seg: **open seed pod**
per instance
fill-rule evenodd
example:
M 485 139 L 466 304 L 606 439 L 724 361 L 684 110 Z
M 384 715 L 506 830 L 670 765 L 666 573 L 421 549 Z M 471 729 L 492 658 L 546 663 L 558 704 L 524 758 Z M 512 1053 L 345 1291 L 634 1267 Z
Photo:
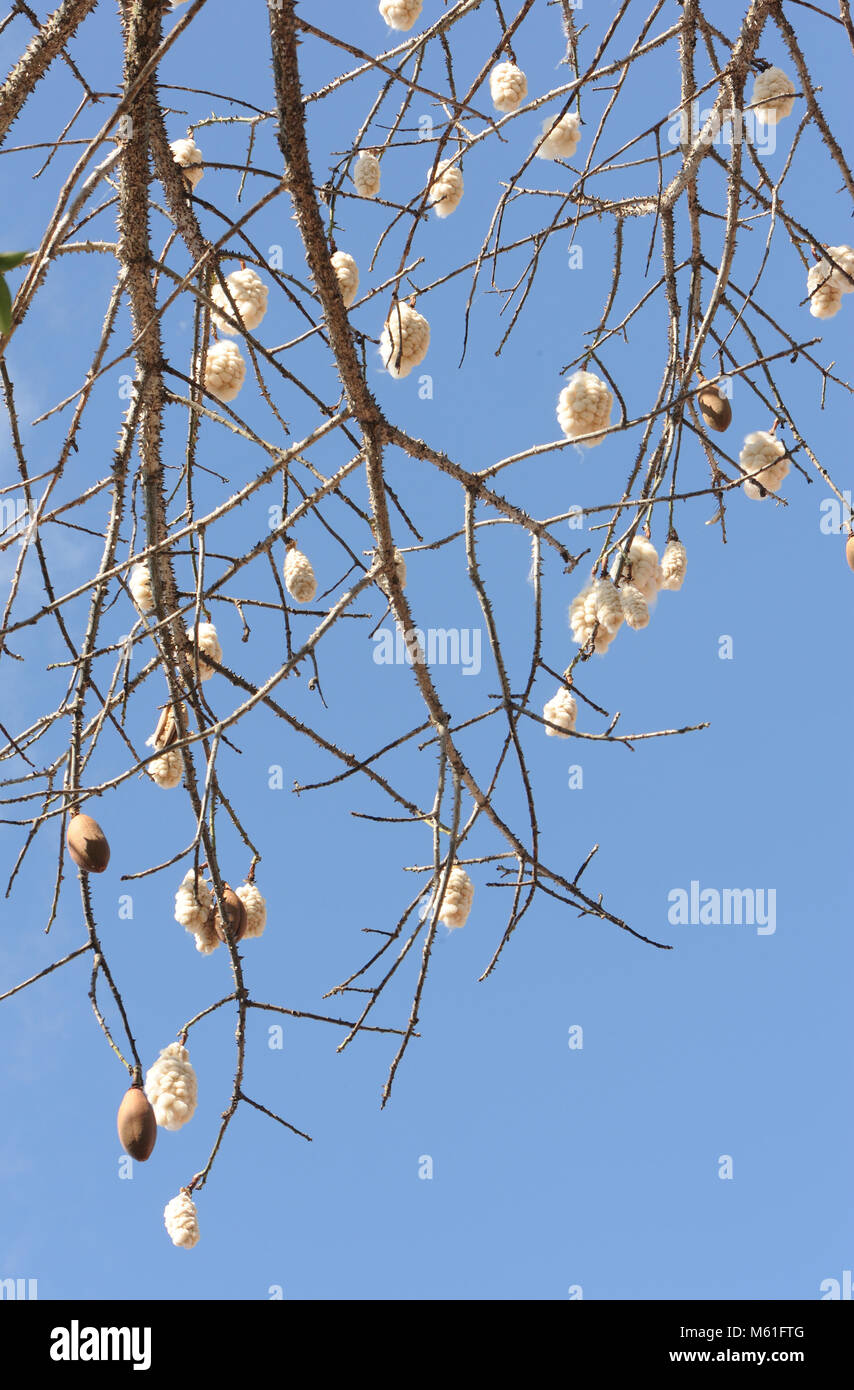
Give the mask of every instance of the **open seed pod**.
M 73 861 L 79 868 L 91 873 L 100 873 L 106 870 L 110 857 L 110 848 L 103 831 L 96 821 L 88 815 L 80 813 L 71 818 L 67 827 L 66 840 L 69 853 Z
M 158 751 L 166 748 L 174 742 L 178 736 L 178 725 L 172 705 L 167 705 L 161 712 L 155 731 L 150 743 Z M 186 710 L 184 712 L 186 718 Z
M 229 930 L 235 943 L 239 942 L 245 934 L 247 925 L 247 917 L 246 910 L 242 901 L 227 883 L 223 883 L 223 908 Z M 218 907 L 214 916 L 213 925 L 217 935 L 221 941 L 226 942 L 226 934 Z
M 732 421 L 732 408 L 728 398 L 719 396 L 717 387 L 701 378 L 697 393 L 697 399 L 701 414 L 708 428 L 718 432 L 726 432 Z
M 117 1128 L 120 1141 L 124 1149 L 133 1159 L 143 1162 L 149 1158 L 154 1148 L 157 1135 L 157 1123 L 154 1111 L 141 1085 L 132 1085 L 124 1095 L 117 1114 Z

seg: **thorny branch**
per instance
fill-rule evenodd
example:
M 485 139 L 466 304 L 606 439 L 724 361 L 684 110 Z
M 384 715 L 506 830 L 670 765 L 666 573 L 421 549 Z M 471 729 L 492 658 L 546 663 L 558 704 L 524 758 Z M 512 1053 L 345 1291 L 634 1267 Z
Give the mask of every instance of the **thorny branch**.
M 724 37 L 701 0 L 682 0 L 677 21 L 627 0 L 608 18 L 579 27 L 573 6 L 450 4 L 376 56 L 299 14 L 295 0 L 270 0 L 271 95 L 210 93 L 201 64 L 196 87 L 159 85 L 160 63 L 173 50 L 191 63 L 203 0 L 174 15 L 167 3 L 120 1 L 125 70 L 107 94 L 86 80 L 86 36 L 98 17 L 94 0 L 65 0 L 45 22 L 20 3 L 4 23 L 24 49 L 0 88 L 0 165 L 48 147 L 41 180 L 64 149 L 74 158 L 23 266 L 0 370 L 17 481 L 3 484 L 0 551 L 11 563 L 0 650 L 11 685 L 21 665 L 46 665 L 45 702 L 16 727 L 12 702 L 0 718 L 1 820 L 21 835 L 6 892 L 33 858 L 56 863 L 47 928 L 55 921 L 69 869 L 63 836 L 69 816 L 110 806 L 132 779 L 152 779 L 165 751 L 176 763 L 187 806 L 182 848 L 162 862 L 124 866 L 123 880 L 154 879 L 170 905 L 176 863 L 206 877 L 222 918 L 237 842 L 248 859 L 247 883 L 265 875 L 253 809 L 240 807 L 227 754 L 244 751 L 262 717 L 319 760 L 319 775 L 293 784 L 294 794 L 358 784 L 381 801 L 351 812 L 390 837 L 399 825 L 425 840 L 423 882 L 394 923 L 371 922 L 382 943 L 327 992 L 366 996 L 349 1020 L 254 998 L 241 943 L 225 932 L 233 987 L 177 1030 L 182 1044 L 201 1020 L 235 1007 L 235 1078 L 210 1155 L 186 1191 L 203 1188 L 233 1118 L 243 1103 L 305 1138 L 310 1137 L 243 1090 L 250 1010 L 346 1029 L 339 1052 L 360 1034 L 396 1035 L 382 1105 L 416 1030 L 452 869 L 499 862 L 497 888 L 510 890 L 481 978 L 487 978 L 536 903 L 554 902 L 664 950 L 580 884 L 598 844 L 573 874 L 548 860 L 530 742 L 550 732 L 626 748 L 705 729 L 705 721 L 627 734 L 595 698 L 592 642 L 570 657 L 544 619 L 546 593 L 576 594 L 573 573 L 630 575 L 629 545 L 710 503 L 725 545 L 727 508 L 750 474 L 697 405 L 697 376 L 752 400 L 762 429 L 775 425 L 801 478 L 821 477 L 854 523 L 849 505 L 788 406 L 787 362 L 814 371 L 821 396 L 853 389 L 793 317 L 779 320 L 762 298 L 778 249 L 788 243 L 806 270 L 822 255 L 829 233 L 791 199 L 789 174 L 812 135 L 851 199 L 854 180 L 806 57 L 800 21 L 777 0 L 751 0 L 737 32 Z M 548 437 L 473 466 L 413 432 L 405 414 L 381 409 L 371 384 L 383 315 L 399 323 L 402 303 L 441 312 L 449 285 L 470 284 L 459 327 L 464 358 L 484 285 L 506 321 L 497 351 L 534 324 L 536 297 L 569 233 L 569 249 L 595 239 L 610 261 L 590 323 L 573 325 L 571 364 L 598 373 L 619 407 L 603 437 L 618 436 L 626 461 L 625 484 L 603 486 L 607 501 L 546 517 L 532 509 L 531 478 L 590 440 Z M 21 419 L 17 346 L 40 332 L 45 281 L 113 259 L 114 283 L 84 324 L 88 366 L 28 429 Z M 479 708 L 462 708 L 418 639 L 422 606 L 405 584 L 401 564 L 439 566 L 457 542 L 486 638 L 490 674 Z M 387 618 L 405 646 L 410 701 L 389 701 L 381 747 L 355 748 L 336 736 L 322 688 L 353 638 Z M 96 880 L 78 873 L 87 942 L 1 994 L 2 1002 L 91 950 L 90 1003 L 111 1049 L 135 1079 L 142 1068 L 123 993 L 107 959 Z M 424 241 L 432 179 L 442 159 L 491 179 L 496 195 L 472 243 L 457 242 L 454 265 L 434 270 Z M 527 647 L 497 601 L 488 541 L 511 529 L 531 548 Z M 333 256 L 346 226 L 372 207 L 382 273 L 349 305 Z M 513 111 L 493 109 L 488 73 L 550 42 L 559 83 L 523 96 Z M 756 122 L 751 87 L 771 40 L 790 60 L 796 121 L 771 127 Z M 33 94 L 47 92 L 59 58 L 83 94 L 52 144 L 30 134 L 26 117 Z M 195 97 L 209 183 L 191 186 L 168 145 L 181 131 L 163 99 Z M 103 387 L 127 369 L 112 461 L 85 474 L 82 463 Z M 243 322 L 228 266 L 237 260 L 266 284 L 276 346 Z M 658 384 L 640 401 L 619 385 L 619 347 L 661 343 Z M 310 145 L 306 116 L 318 103 L 351 111 L 358 92 L 362 115 L 337 151 Z M 301 599 L 281 565 L 303 535 L 322 538 L 319 593 Z M 582 113 L 578 160 L 544 160 L 542 122 Z M 241 397 L 218 394 L 207 367 L 224 342 L 238 345 L 247 371 Z M 239 651 L 200 646 L 202 627 L 227 610 L 239 614 L 249 669 Z M 584 728 L 564 730 L 540 710 L 556 679 L 585 706 Z M 646 69 L 657 72 L 645 128 L 627 139 L 618 118 Z M 392 998 L 420 942 L 420 964 L 400 1026 L 372 1022 L 376 1005 Z M 141 749 L 133 718 L 139 708 L 172 718 L 169 744 Z M 338 75 L 304 96 L 305 56 L 337 54 Z M 352 179 L 360 153 L 380 159 L 381 192 L 362 197 Z M 286 248 L 270 241 L 269 213 L 289 201 L 296 227 Z M 56 447 L 31 470 L 32 430 L 56 429 Z M 135 611 L 133 566 L 147 566 L 152 601 Z M 815 6 L 810 25 L 831 21 L 854 43 L 848 3 L 838 19 Z M 580 545 L 565 540 L 571 518 L 597 518 Z M 62 538 L 78 536 L 77 569 L 60 568 Z M 692 454 L 709 469 L 706 487 L 682 473 Z M 740 254 L 755 232 L 765 236 L 759 261 Z M 233 132 L 246 131 L 246 158 L 234 162 Z M 113 1000 L 108 1019 L 96 994 L 102 976 Z M 248 473 L 228 460 L 235 449 L 256 459 Z M 659 96 L 663 63 L 672 67 L 672 95 Z M 421 507 L 429 478 L 436 487 L 436 511 Z M 191 321 L 190 346 L 175 331 L 178 314 Z M 778 165 L 758 137 L 776 131 Z M 324 715 L 304 718 L 304 689 Z M 282 909 L 267 878 L 271 921 Z M 384 702 L 379 683 L 361 698 Z

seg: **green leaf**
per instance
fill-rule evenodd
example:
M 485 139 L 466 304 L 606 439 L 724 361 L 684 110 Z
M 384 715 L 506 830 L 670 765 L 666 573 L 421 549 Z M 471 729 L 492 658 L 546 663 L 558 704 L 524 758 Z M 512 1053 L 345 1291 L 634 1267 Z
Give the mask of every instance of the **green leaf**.
M 5 335 L 11 330 L 11 298 L 9 290 L 4 278 L 0 274 L 0 335 Z
M 27 250 L 22 252 L 16 252 L 0 253 L 0 271 L 7 271 L 15 268 L 20 265 L 29 253 Z

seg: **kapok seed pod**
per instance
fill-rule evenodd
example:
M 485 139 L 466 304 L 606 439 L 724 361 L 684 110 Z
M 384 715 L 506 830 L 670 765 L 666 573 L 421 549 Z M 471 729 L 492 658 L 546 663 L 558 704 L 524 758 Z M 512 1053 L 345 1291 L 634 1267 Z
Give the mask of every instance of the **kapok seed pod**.
M 169 704 L 162 710 L 153 736 L 147 741 L 148 745 L 159 751 L 168 747 L 178 738 L 179 730 L 174 708 Z M 181 708 L 185 721 L 187 716 L 186 708 L 182 703 Z
M 235 944 L 240 941 L 246 932 L 247 920 L 246 910 L 242 901 L 228 884 L 224 884 L 222 904 L 228 926 Z M 214 928 L 221 941 L 226 942 L 225 931 L 218 908 L 214 917 Z
M 708 427 L 717 432 L 723 432 L 727 430 L 732 422 L 732 408 L 728 398 L 720 396 L 716 386 L 705 381 L 701 380 L 697 393 L 698 404 L 703 418 Z
M 110 857 L 110 848 L 103 831 L 96 821 L 88 815 L 80 813 L 70 819 L 66 834 L 66 843 L 71 858 L 78 867 L 89 873 L 100 873 L 106 870 Z
M 133 1159 L 143 1162 L 149 1158 L 154 1148 L 157 1135 L 157 1124 L 154 1111 L 141 1085 L 136 1085 L 127 1090 L 123 1098 L 117 1114 L 117 1125 L 118 1135 L 123 1148 Z
M 854 569 L 854 534 L 849 534 L 846 543 L 845 550 L 846 558 L 849 568 Z

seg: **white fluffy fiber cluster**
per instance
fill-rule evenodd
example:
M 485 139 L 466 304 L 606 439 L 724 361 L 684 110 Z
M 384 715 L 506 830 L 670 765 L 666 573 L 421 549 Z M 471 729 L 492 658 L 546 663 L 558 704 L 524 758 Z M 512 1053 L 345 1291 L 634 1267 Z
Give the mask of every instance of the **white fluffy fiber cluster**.
M 630 581 L 620 584 L 619 592 L 624 618 L 627 626 L 634 630 L 641 630 L 648 626 L 650 618 L 649 603 L 643 591 Z
M 252 268 L 248 267 L 230 273 L 226 278 L 225 282 L 237 308 L 237 316 L 247 331 L 252 331 L 262 322 L 267 309 L 268 287 Z M 216 282 L 211 293 L 212 302 L 234 319 L 235 313 L 228 301 L 222 286 Z M 219 331 L 232 336 L 239 332 L 239 328 L 226 321 L 220 314 L 214 314 L 213 319 Z
M 246 364 L 237 345 L 230 341 L 218 341 L 211 343 L 208 347 L 205 363 L 204 386 L 209 393 L 222 402 L 228 402 L 235 399 L 242 387 L 246 373 Z
M 198 1243 L 200 1236 L 196 1207 L 188 1193 L 182 1190 L 178 1195 L 169 1201 L 164 1211 L 164 1222 L 172 1243 L 176 1246 L 190 1249 Z
M 655 600 L 660 584 L 660 571 L 658 554 L 651 542 L 642 536 L 635 536 L 630 545 L 628 557 L 631 571 L 629 581 L 641 594 L 648 604 Z
M 133 601 L 137 609 L 142 613 L 153 611 L 154 601 L 150 571 L 147 563 L 139 563 L 134 566 L 129 577 L 129 585 Z
M 161 1051 L 157 1060 L 147 1072 L 145 1084 L 145 1093 L 154 1110 L 158 1126 L 175 1132 L 191 1119 L 196 1109 L 198 1092 L 197 1078 L 190 1062 L 187 1050 L 180 1043 L 174 1042 Z
M 196 879 L 195 870 L 190 870 L 185 876 L 175 896 L 175 920 L 196 937 L 196 948 L 204 954 L 208 954 L 220 943 L 210 922 L 212 902 L 211 891 L 201 875 Z
M 267 910 L 266 901 L 254 883 L 245 883 L 235 890 L 246 911 L 246 927 L 244 938 L 258 938 L 264 933 L 267 917 Z
M 842 304 L 842 290 L 833 282 L 831 268 L 826 262 L 819 262 L 810 268 L 807 279 L 807 286 L 809 297 L 809 310 L 811 315 L 819 319 L 829 319 L 837 314 Z
M 183 772 L 183 760 L 180 751 L 173 749 L 166 749 L 159 757 L 152 760 L 147 766 L 147 772 L 156 785 L 164 789 L 173 789 L 180 784 Z
M 310 603 L 315 598 L 317 591 L 317 580 L 311 563 L 307 556 L 295 547 L 288 549 L 285 559 L 283 570 L 285 585 L 292 598 L 299 603 Z
M 357 194 L 361 197 L 374 198 L 378 196 L 380 189 L 381 176 L 379 160 L 371 152 L 361 152 L 354 166 L 352 175 Z
M 200 680 L 205 681 L 215 674 L 215 669 L 204 659 L 206 655 L 218 663 L 222 662 L 222 650 L 214 624 L 207 622 L 201 622 L 198 627 L 198 665 Z M 192 626 L 188 626 L 187 635 L 192 645 L 194 637 L 194 630 Z
M 552 117 L 547 117 L 542 124 L 542 132 L 547 135 L 535 152 L 538 158 L 567 160 L 571 158 L 580 140 L 581 133 L 579 117 L 575 112 L 567 112 L 557 121 Z
M 602 430 L 608 426 L 613 402 L 613 397 L 607 385 L 593 373 L 579 369 L 572 375 L 559 395 L 557 409 L 557 419 L 564 434 L 571 440 Z M 600 433 L 597 437 L 582 440 L 583 447 L 593 447 L 601 443 L 604 435 Z
M 680 541 L 673 539 L 668 542 L 662 555 L 660 564 L 659 589 L 674 591 L 681 589 L 687 571 L 687 555 L 685 547 Z
M 357 265 L 353 257 L 349 253 L 341 251 L 335 251 L 331 257 L 331 263 L 335 271 L 345 307 L 349 308 L 355 299 L 358 290 L 359 280 L 359 274 Z
M 550 723 L 558 726 L 558 728 L 546 727 L 545 732 L 547 736 L 565 739 L 575 728 L 577 713 L 577 703 L 574 697 L 568 689 L 561 687 L 558 691 L 543 707 L 543 718 Z
M 454 865 L 450 873 L 440 906 L 439 918 L 448 928 L 460 928 L 464 926 L 471 909 L 474 892 L 474 886 L 468 874 L 459 865 Z
M 596 579 L 579 593 L 570 605 L 570 627 L 579 646 L 586 646 L 593 638 L 593 650 L 599 654 L 606 651 L 623 622 L 631 629 L 642 630 L 648 626 L 652 606 L 660 589 L 679 590 L 684 582 L 687 565 L 686 548 L 677 540 L 669 540 L 660 563 L 657 551 L 650 541 L 642 536 L 636 536 L 631 543 L 618 588 L 610 579 Z M 611 575 L 615 573 L 620 560 L 615 560 Z
M 428 199 L 439 218 L 443 219 L 451 215 L 457 208 L 463 196 L 464 182 L 461 170 L 450 158 L 439 162 L 428 191 Z
M 394 568 L 401 588 L 405 588 L 407 575 L 407 569 L 405 557 L 397 547 L 395 547 L 393 557 Z M 377 584 L 384 594 L 388 597 L 390 596 L 390 586 L 387 578 L 385 574 L 380 574 L 377 579 Z
M 407 303 L 398 301 L 393 304 L 381 335 L 380 350 L 383 363 L 394 378 L 403 378 L 426 357 L 430 341 L 430 327 L 426 319 Z
M 202 153 L 192 138 L 180 138 L 170 144 L 170 148 L 175 162 L 183 171 L 185 180 L 192 190 L 205 174 L 202 165 Z
M 743 489 L 747 496 L 755 501 L 761 499 L 769 492 L 776 492 L 790 470 L 790 460 L 784 456 L 786 452 L 784 443 L 768 432 L 757 430 L 746 437 L 739 458 L 743 472 L 755 475 L 744 480 Z
M 498 111 L 508 113 L 516 110 L 527 95 L 528 85 L 525 73 L 511 61 L 502 61 L 490 72 L 490 93 L 493 104 Z
M 810 314 L 820 320 L 832 317 L 840 310 L 843 295 L 854 291 L 854 249 L 846 245 L 824 247 L 828 254 L 809 269 L 807 280 Z
M 794 103 L 795 86 L 786 73 L 777 67 L 771 67 L 756 76 L 754 84 L 751 104 L 755 112 L 757 120 L 764 124 L 773 125 L 791 113 Z
M 610 580 L 600 578 L 585 587 L 572 601 L 569 612 L 570 626 L 578 646 L 586 646 L 592 637 L 595 651 L 600 654 L 606 651 L 625 618 L 619 592 Z
M 829 259 L 823 258 L 816 268 L 822 271 L 822 280 L 826 280 L 843 294 L 854 292 L 854 248 L 847 245 L 823 247 Z M 838 269 L 831 265 L 831 258 L 835 265 Z
M 197 881 L 195 870 L 189 869 L 182 880 L 175 898 L 175 922 L 189 931 L 199 931 L 210 915 L 210 910 L 213 903 L 209 888 L 200 874 Z
M 407 31 L 411 29 L 421 14 L 423 0 L 380 0 L 379 11 L 382 17 L 391 28 L 401 31 Z

